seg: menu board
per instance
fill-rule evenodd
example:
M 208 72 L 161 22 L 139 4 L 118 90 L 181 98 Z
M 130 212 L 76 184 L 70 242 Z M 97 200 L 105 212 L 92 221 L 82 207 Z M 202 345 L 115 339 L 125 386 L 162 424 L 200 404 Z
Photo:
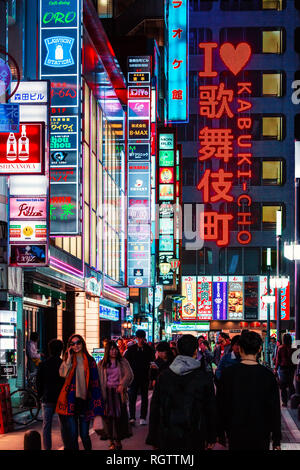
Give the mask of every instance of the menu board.
M 244 297 L 243 280 L 243 276 L 229 276 L 228 289 L 228 320 L 238 320 L 243 319 L 244 309 Z

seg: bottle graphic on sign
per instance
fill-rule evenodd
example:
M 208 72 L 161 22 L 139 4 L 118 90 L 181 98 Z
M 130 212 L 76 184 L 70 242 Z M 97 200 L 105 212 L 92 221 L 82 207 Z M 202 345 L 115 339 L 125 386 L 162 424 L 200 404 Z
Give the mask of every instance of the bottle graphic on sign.
M 10 133 L 8 138 L 7 141 L 7 153 L 6 157 L 8 161 L 15 161 L 17 157 L 17 144 L 16 139 L 14 133 Z
M 63 58 L 63 49 L 61 45 L 59 44 L 58 44 L 55 49 L 55 59 L 58 60 L 62 60 Z
M 22 131 L 21 136 L 18 141 L 18 146 L 19 160 L 23 161 L 27 161 L 29 158 L 29 140 L 27 136 L 26 135 L 26 126 L 22 125 Z

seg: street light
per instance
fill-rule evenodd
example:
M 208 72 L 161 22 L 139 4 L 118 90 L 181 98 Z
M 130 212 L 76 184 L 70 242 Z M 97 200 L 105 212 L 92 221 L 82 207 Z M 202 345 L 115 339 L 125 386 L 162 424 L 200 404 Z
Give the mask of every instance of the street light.
M 270 280 L 270 285 L 272 289 L 276 289 L 274 288 L 280 289 L 285 288 L 287 287 L 289 283 L 289 279 L 285 277 L 279 277 L 275 276 L 277 277 L 271 277 Z

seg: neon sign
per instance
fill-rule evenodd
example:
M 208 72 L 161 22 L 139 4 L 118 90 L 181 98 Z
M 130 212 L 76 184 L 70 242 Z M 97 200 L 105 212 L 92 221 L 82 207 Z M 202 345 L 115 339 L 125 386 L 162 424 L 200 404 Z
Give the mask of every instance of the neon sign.
M 183 122 L 188 120 L 188 53 L 187 42 L 188 20 L 188 0 L 167 0 L 166 18 L 168 43 L 167 75 L 168 95 L 168 121 L 179 122 Z
M 219 169 L 214 171 L 206 169 L 197 187 L 202 193 L 203 203 L 236 203 L 238 207 L 237 219 L 236 221 L 238 228 L 237 240 L 240 245 L 250 244 L 252 238 L 251 231 L 252 220 L 251 215 L 252 199 L 248 193 L 248 188 L 252 175 L 252 119 L 248 113 L 252 108 L 252 104 L 249 100 L 252 94 L 252 83 L 237 77 L 240 72 L 245 68 L 251 57 L 251 46 L 243 42 L 235 46 L 229 43 L 225 43 L 219 47 L 220 58 L 228 70 L 236 77 L 235 86 L 236 90 L 226 88 L 225 83 L 221 82 L 217 85 L 203 85 L 199 87 L 199 114 L 207 119 L 219 120 L 224 117 L 231 123 L 225 128 L 220 127 L 216 128 L 206 126 L 200 130 L 199 135 L 200 148 L 199 153 L 199 160 L 204 161 L 215 159 L 219 164 Z M 225 246 L 229 244 L 230 238 L 230 223 L 234 218 L 232 214 L 211 210 L 201 214 L 202 239 L 215 241 L 218 246 Z M 199 72 L 199 76 L 208 78 L 217 77 L 219 73 L 214 70 L 214 56 L 218 47 L 217 42 L 198 44 L 204 53 L 204 70 Z M 240 194 L 235 198 L 232 193 L 235 178 L 237 178 L 241 187 Z M 233 128 L 238 129 L 235 136 L 233 132 Z M 231 164 L 236 161 L 234 169 Z M 230 165 L 230 172 L 227 166 Z

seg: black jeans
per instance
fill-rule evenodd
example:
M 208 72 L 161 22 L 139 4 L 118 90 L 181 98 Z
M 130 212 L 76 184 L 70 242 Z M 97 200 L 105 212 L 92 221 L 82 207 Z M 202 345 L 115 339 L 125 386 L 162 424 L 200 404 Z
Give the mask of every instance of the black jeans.
M 278 372 L 279 380 L 279 387 L 280 385 L 282 404 L 287 405 L 288 400 L 295 392 L 294 383 L 293 385 L 294 374 L 294 370 L 290 368 L 286 368 L 279 366 Z
M 141 408 L 140 419 L 146 419 L 148 410 L 148 397 L 149 381 L 148 377 L 140 379 L 134 379 L 128 390 L 129 400 L 129 405 L 130 419 L 135 419 L 136 415 L 136 405 L 137 395 L 140 388 L 141 394 Z

